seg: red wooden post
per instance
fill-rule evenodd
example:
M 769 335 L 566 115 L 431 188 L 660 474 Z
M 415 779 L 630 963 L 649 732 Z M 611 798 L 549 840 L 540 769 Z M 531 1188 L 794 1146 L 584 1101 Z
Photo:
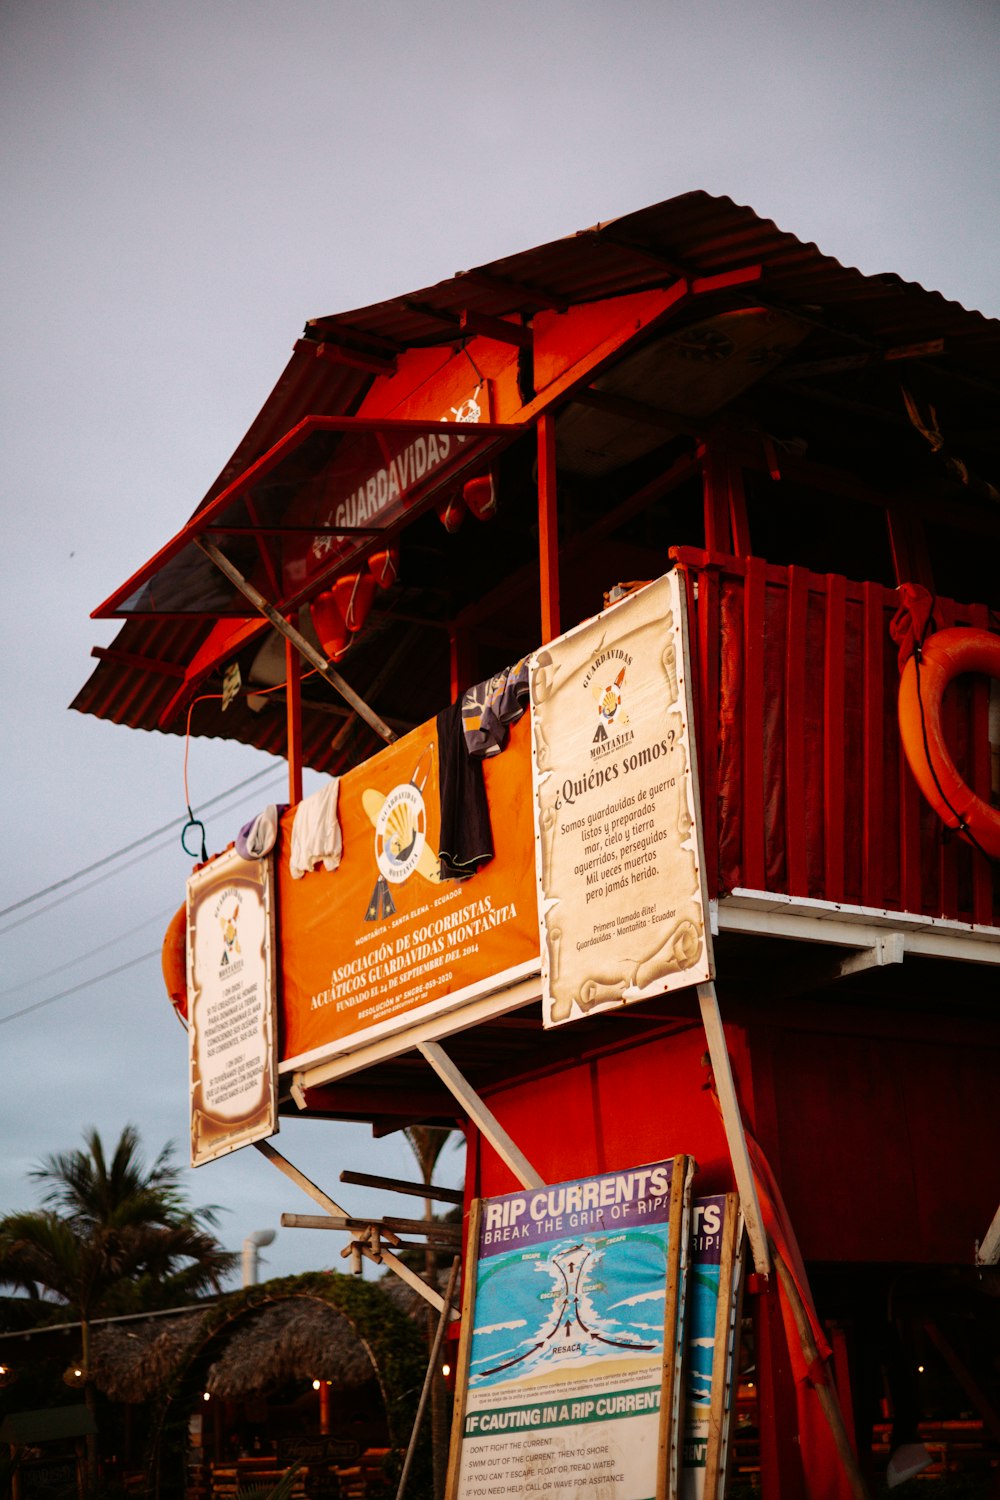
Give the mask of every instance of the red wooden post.
M 871 906 L 884 907 L 883 827 L 886 811 L 884 804 L 884 644 L 887 634 L 884 610 L 885 589 L 879 584 L 866 582 L 863 587 L 863 764 L 864 800 L 862 842 L 862 903 Z
M 302 725 L 301 702 L 301 666 L 298 652 L 291 642 L 285 640 L 288 766 L 289 778 L 289 799 L 292 804 L 302 801 Z
M 704 551 L 687 548 L 671 548 L 671 556 L 685 575 L 689 602 L 689 631 L 692 649 L 696 704 L 695 727 L 706 865 L 706 883 L 711 894 L 720 890 L 718 782 L 720 749 L 719 720 L 721 648 L 720 639 L 720 575 Z
M 758 1428 L 760 1451 L 760 1492 L 770 1500 L 806 1500 L 798 1431 L 794 1382 L 777 1288 L 777 1276 L 775 1272 L 768 1290 L 751 1300 L 757 1359 Z
M 475 655 L 473 643 L 469 629 L 465 628 L 454 628 L 449 634 L 449 657 L 451 702 L 454 703 L 473 683 L 475 679 L 473 675 Z
M 729 492 L 726 457 L 720 438 L 714 437 L 700 445 L 699 452 L 702 463 L 704 531 L 706 551 L 731 555 Z
M 908 764 L 901 741 L 899 737 L 897 751 L 899 766 L 900 808 L 900 903 L 903 910 L 919 913 L 923 911 L 921 857 L 921 816 L 923 801 Z
M 824 813 L 825 899 L 838 902 L 844 899 L 844 839 L 846 811 L 845 757 L 845 678 L 846 580 L 838 574 L 828 574 L 827 578 L 824 717 Z
M 743 786 L 742 809 L 743 835 L 743 881 L 748 888 L 761 890 L 766 889 L 765 838 L 764 708 L 765 692 L 765 563 L 759 558 L 748 558 L 746 564 L 743 606 L 744 644 Z
M 935 872 L 938 882 L 932 905 L 932 915 L 957 916 L 958 902 L 958 863 L 960 851 L 964 854 L 963 841 L 956 835 L 944 834 L 942 822 L 937 819 L 935 829 L 938 858 Z M 957 693 L 947 693 L 940 709 L 945 740 L 954 755 L 958 753 L 961 712 Z M 959 612 L 940 600 L 938 606 L 942 615 L 942 628 L 965 624 Z M 961 767 L 968 779 L 968 767 Z
M 989 803 L 991 792 L 991 749 L 989 735 L 990 685 L 988 679 L 978 677 L 973 680 L 970 731 L 972 738 L 972 757 L 970 785 L 977 794 Z M 973 920 L 978 923 L 993 924 L 993 883 L 991 862 L 977 852 L 972 854 L 973 901 Z M 970 613 L 970 623 L 980 629 L 989 630 L 990 611 L 984 606 L 976 606 Z
M 537 424 L 539 549 L 541 607 L 541 644 L 546 643 L 560 634 L 560 608 L 556 474 L 555 419 L 551 412 L 539 416 Z
M 788 570 L 785 681 L 785 778 L 786 862 L 789 895 L 809 896 L 806 748 L 807 621 L 809 594 L 809 574 L 803 567 L 792 565 Z

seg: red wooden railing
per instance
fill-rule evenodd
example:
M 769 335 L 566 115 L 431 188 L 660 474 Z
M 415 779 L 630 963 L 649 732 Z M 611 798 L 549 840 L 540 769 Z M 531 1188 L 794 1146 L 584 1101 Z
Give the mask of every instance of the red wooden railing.
M 879 584 L 683 547 L 670 552 L 686 581 L 694 674 L 696 727 L 709 889 L 720 894 L 737 887 L 990 924 L 1000 921 L 991 862 L 946 831 L 919 792 L 903 756 L 897 725 L 898 656 L 888 626 L 900 603 L 897 591 Z M 945 731 L 957 764 L 971 787 L 990 799 L 989 687 L 985 678 L 956 681 L 945 700 Z M 936 599 L 935 624 L 990 627 L 989 609 Z

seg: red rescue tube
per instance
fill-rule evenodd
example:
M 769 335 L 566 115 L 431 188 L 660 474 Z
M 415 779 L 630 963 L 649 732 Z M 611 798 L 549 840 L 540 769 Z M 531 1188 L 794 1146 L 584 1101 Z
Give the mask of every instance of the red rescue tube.
M 954 627 L 931 634 L 922 647 L 919 664 L 914 654 L 906 663 L 900 683 L 898 706 L 900 736 L 909 766 L 923 795 L 945 825 L 994 859 L 1000 859 L 1000 811 L 974 792 L 962 778 L 945 743 L 942 720 L 942 704 L 946 688 L 955 677 L 975 671 L 1000 680 L 1000 635 L 976 628 Z
M 345 653 L 350 643 L 350 635 L 333 591 L 325 591 L 316 596 L 309 605 L 312 621 L 320 646 L 328 658 L 338 662 Z
M 367 571 L 360 574 L 344 574 L 335 580 L 331 591 L 347 630 L 353 634 L 361 630 L 371 608 L 377 589 L 376 579 Z
M 187 929 L 187 904 L 182 904 L 171 920 L 164 938 L 161 955 L 162 971 L 168 995 L 174 1008 L 186 1024 L 188 1015 L 187 998 L 187 956 L 186 951 Z

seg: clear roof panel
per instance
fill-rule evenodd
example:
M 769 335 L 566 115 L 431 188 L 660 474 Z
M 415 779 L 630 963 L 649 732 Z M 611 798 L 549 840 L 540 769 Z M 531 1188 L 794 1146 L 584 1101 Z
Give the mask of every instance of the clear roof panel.
M 242 574 L 276 607 L 287 611 L 325 587 L 333 577 L 400 529 L 410 512 L 423 511 L 434 498 L 484 466 L 487 456 L 519 433 L 517 426 L 308 417 L 205 509 L 96 612 L 100 616 L 192 614 L 214 616 L 247 614 L 247 601 L 201 550 L 194 539 L 201 536 L 215 543 Z

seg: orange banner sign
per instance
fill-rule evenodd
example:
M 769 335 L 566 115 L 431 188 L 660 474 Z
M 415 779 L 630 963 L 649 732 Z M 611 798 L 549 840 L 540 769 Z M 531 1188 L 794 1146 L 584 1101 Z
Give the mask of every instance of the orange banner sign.
M 341 778 L 337 802 L 343 849 L 340 865 L 292 878 L 290 859 L 295 808 L 284 814 L 278 882 L 282 1010 L 282 1070 L 329 1059 L 540 971 L 536 900 L 528 717 L 513 727 L 504 752 L 482 762 L 495 856 L 465 880 L 442 879 L 439 867 L 440 793 L 436 720 L 430 721 Z

